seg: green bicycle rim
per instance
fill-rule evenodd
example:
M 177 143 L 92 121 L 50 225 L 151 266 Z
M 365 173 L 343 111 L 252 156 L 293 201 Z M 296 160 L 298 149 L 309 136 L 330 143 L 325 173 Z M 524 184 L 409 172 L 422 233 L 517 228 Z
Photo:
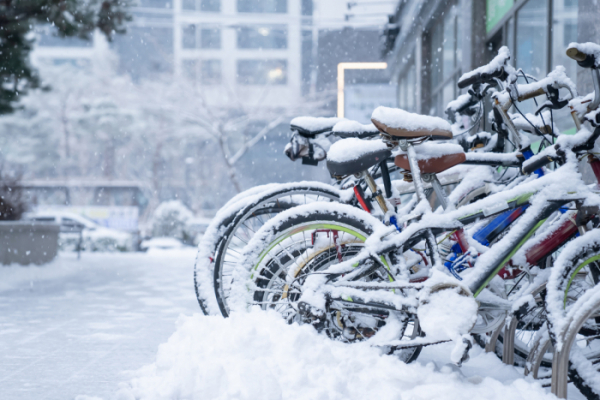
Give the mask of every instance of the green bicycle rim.
M 596 255 L 588 259 L 575 269 L 571 275 L 564 293 L 563 303 L 563 307 L 566 308 L 567 296 L 567 294 L 574 279 L 574 278 L 580 270 L 592 262 L 599 260 L 600 260 L 600 255 Z
M 347 233 L 363 241 L 366 241 L 366 237 L 359 233 L 347 227 L 333 224 L 329 223 L 312 223 L 301 227 L 294 229 L 271 244 L 268 249 L 264 250 L 261 254 L 257 263 L 253 269 L 253 271 L 257 271 L 258 268 L 268 253 L 276 246 L 280 243 L 294 234 L 306 231 L 312 229 L 328 229 L 342 231 Z M 383 255 L 379 257 L 388 270 L 390 270 L 388 263 Z M 251 274 L 251 279 L 255 278 L 254 277 L 254 273 Z M 389 278 L 391 282 L 391 277 L 389 277 Z

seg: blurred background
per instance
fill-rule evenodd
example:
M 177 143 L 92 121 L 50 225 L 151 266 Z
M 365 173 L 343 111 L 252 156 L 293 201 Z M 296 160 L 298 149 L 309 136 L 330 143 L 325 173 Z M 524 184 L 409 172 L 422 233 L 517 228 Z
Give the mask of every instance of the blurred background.
M 7 101 L 7 110 L 0 118 L 0 155 L 7 177 L 17 178 L 29 218 L 80 225 L 90 222 L 73 215 L 85 217 L 106 228 L 139 233 L 143 236 L 171 236 L 192 244 L 214 214 L 231 196 L 258 184 L 304 180 L 328 180 L 324 167 L 302 166 L 287 159 L 282 152 L 290 137 L 289 121 L 299 115 L 336 116 L 337 63 L 352 61 L 380 61 L 382 57 L 382 28 L 397 6 L 395 1 L 285 0 L 141 0 L 134 2 L 106 2 L 124 19 L 107 34 L 97 27 L 84 36 L 67 32 L 59 23 L 39 21 L 23 36 L 31 48 L 26 61 L 37 81 Z M 348 86 L 347 107 L 365 114 L 359 118 L 367 122 L 378 99 L 359 94 L 372 92 L 388 105 L 396 104 L 396 92 L 384 71 L 350 71 L 345 75 Z M 185 226 L 170 231 L 157 222 L 162 218 L 174 218 Z
M 253 186 L 274 182 L 330 179 L 323 166 L 305 166 L 289 161 L 282 152 L 290 137 L 289 120 L 300 115 L 337 116 L 337 67 L 340 62 L 387 62 L 387 70 L 346 70 L 344 115 L 367 123 L 372 110 L 378 105 L 395 106 L 419 113 L 443 116 L 445 105 L 460 94 L 455 84 L 460 75 L 488 61 L 503 44 L 510 47 L 515 65 L 538 78 L 562 64 L 584 93 L 591 84 L 563 54 L 569 41 L 600 41 L 600 30 L 595 23 L 600 10 L 598 2 L 570 0 L 192 0 L 95 0 L 88 2 L 31 0 L 2 6 L 2 77 L 4 84 L 0 97 L 0 149 L 2 197 L 7 205 L 0 219 L 31 219 L 57 222 L 66 230 L 89 232 L 82 246 L 86 249 L 138 249 L 142 238 L 160 237 L 153 245 L 194 244 L 218 209 L 234 195 Z M 124 231 L 134 238 L 125 240 Z

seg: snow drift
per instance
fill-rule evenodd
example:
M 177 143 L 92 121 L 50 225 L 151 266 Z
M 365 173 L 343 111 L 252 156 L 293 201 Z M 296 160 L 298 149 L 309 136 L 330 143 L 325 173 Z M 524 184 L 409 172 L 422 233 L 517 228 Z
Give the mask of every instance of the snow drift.
M 543 390 L 539 384 L 521 379 L 510 373 L 503 374 L 514 379 L 503 382 L 495 378 L 472 375 L 468 377 L 451 367 L 431 362 L 425 365 L 417 363 L 406 365 L 393 356 L 382 355 L 379 349 L 363 344 L 349 345 L 329 340 L 309 326 L 287 325 L 277 314 L 255 310 L 250 313 L 234 314 L 228 319 L 210 316 L 181 317 L 176 331 L 166 343 L 160 346 L 156 362 L 137 371 L 134 378 L 117 393 L 118 400 L 201 399 L 361 399 L 519 399 L 550 399 L 554 397 Z M 477 365 L 477 371 L 487 371 L 507 367 L 492 355 L 479 352 L 466 366 L 463 371 L 469 371 L 469 364 Z M 482 363 L 488 367 L 480 369 Z

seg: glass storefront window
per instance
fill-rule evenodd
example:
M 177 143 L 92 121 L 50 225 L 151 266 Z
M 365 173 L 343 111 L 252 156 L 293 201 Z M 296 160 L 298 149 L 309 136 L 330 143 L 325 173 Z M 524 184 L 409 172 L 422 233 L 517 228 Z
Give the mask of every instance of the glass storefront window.
M 553 0 L 553 13 L 552 36 L 552 68 L 561 65 L 565 67 L 568 76 L 576 83 L 577 69 L 576 62 L 566 56 L 565 52 L 569 43 L 577 41 L 577 26 L 578 0 Z
M 448 101 L 453 100 L 458 93 L 456 86 L 456 81 L 460 73 L 460 68 L 462 56 L 461 38 L 458 36 L 461 31 L 457 23 L 457 6 L 452 6 L 445 11 L 442 17 L 442 23 L 437 23 L 432 26 L 430 40 L 430 70 L 431 106 L 430 113 L 439 116 L 443 116 L 445 107 Z
M 454 60 L 455 56 L 455 44 L 456 40 L 455 35 L 455 23 L 456 19 L 452 9 L 445 14 L 443 25 L 443 35 L 442 50 L 443 64 L 442 68 L 444 81 L 454 73 L 455 64 Z
M 547 0 L 530 0 L 517 12 L 516 55 L 516 64 L 518 68 L 522 68 L 524 72 L 538 78 L 543 78 L 547 73 L 547 60 L 548 56 L 547 49 L 547 21 L 548 5 Z

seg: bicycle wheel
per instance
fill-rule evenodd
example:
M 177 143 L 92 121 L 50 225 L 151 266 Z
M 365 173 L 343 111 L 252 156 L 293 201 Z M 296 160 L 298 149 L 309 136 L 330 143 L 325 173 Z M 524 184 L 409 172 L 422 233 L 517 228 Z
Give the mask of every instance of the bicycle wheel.
M 299 303 L 302 293 L 302 287 L 307 277 L 353 257 L 363 248 L 366 238 L 377 228 L 383 226 L 381 222 L 370 215 L 346 205 L 336 205 L 334 209 L 326 204 L 316 203 L 308 207 L 300 207 L 287 211 L 265 225 L 244 250 L 244 256 L 237 268 L 236 275 L 239 279 L 232 288 L 232 294 L 238 307 L 256 306 L 277 311 L 290 323 L 310 323 L 333 339 L 349 342 L 360 341 L 372 337 L 384 326 L 389 318 L 395 318 L 401 321 L 401 338 L 416 338 L 421 332 L 416 316 L 405 313 L 386 312 L 368 312 L 355 306 L 342 307 L 338 304 L 329 308 L 320 321 L 310 321 L 299 312 Z M 416 346 L 395 351 L 404 362 L 410 362 L 417 358 L 422 347 Z M 388 274 L 374 272 L 360 279 L 371 282 L 388 281 Z
M 270 185 L 267 189 L 260 193 L 245 198 L 241 197 L 239 202 L 229 205 L 226 213 L 221 214 L 212 229 L 207 230 L 207 234 L 199 245 L 199 252 L 196 260 L 194 276 L 197 298 L 201 308 L 205 314 L 220 314 L 227 317 L 229 313 L 227 303 L 231 281 L 231 270 L 239 258 L 241 249 L 258 229 L 268 220 L 279 213 L 294 206 L 317 201 L 339 201 L 340 192 L 336 187 L 317 182 L 301 182 L 293 184 Z

